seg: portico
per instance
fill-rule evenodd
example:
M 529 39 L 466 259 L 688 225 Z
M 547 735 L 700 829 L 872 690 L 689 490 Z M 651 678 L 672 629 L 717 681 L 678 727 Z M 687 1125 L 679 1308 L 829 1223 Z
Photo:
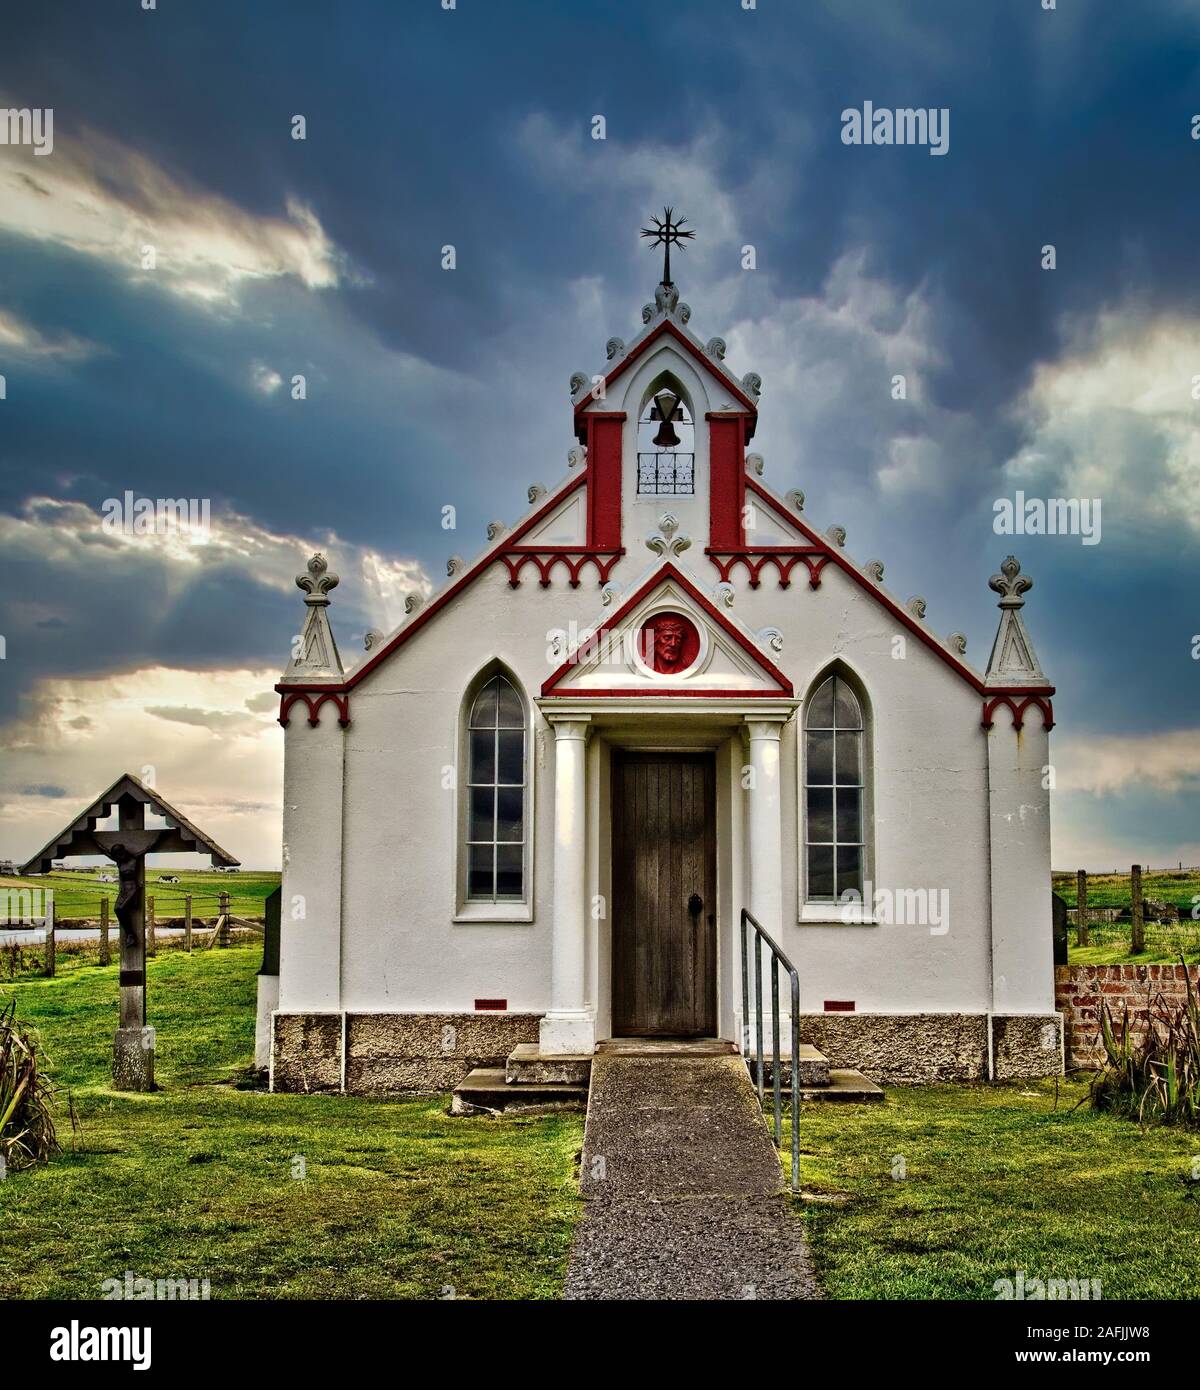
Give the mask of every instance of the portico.
M 656 825 L 665 839 L 671 839 L 671 824 L 685 814 L 706 821 L 712 835 L 713 891 L 692 914 L 692 940 L 706 931 L 711 916 L 712 952 L 702 952 L 704 972 L 711 972 L 714 1012 L 706 1035 L 733 1038 L 738 1025 L 737 982 L 740 970 L 737 924 L 741 906 L 749 906 L 761 922 L 782 922 L 781 762 L 779 733 L 798 708 L 798 700 L 684 700 L 665 695 L 640 698 L 581 700 L 550 698 L 537 702 L 554 734 L 554 915 L 551 927 L 551 1007 L 540 1024 L 539 1045 L 543 1054 L 591 1054 L 599 1038 L 641 1032 L 614 1016 L 614 985 L 622 963 L 613 945 L 625 939 L 631 918 L 660 925 L 664 931 L 694 892 L 688 869 L 701 873 L 699 864 L 659 877 L 651 843 L 626 836 L 625 847 L 649 867 L 648 882 L 621 875 L 622 855 L 614 846 L 614 819 L 621 824 L 620 775 L 614 800 L 614 766 L 639 758 L 706 760 L 712 767 L 711 794 L 701 813 L 676 786 L 673 806 L 665 777 L 660 791 L 664 805 L 646 805 L 646 783 L 625 795 L 641 797 L 642 824 Z M 690 955 L 685 933 L 658 942 L 659 952 Z M 655 940 L 642 935 L 640 950 L 654 954 Z

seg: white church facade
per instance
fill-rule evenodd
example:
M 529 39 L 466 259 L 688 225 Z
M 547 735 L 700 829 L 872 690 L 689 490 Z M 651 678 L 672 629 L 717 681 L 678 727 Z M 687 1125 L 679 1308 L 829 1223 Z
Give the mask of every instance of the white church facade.
M 882 563 L 851 559 L 842 528 L 815 525 L 799 492 L 775 495 L 751 446 L 762 383 L 729 370 L 723 340 L 697 338 L 673 283 L 660 284 L 632 341 L 609 340 L 603 372 L 570 379 L 575 443 L 560 483 L 528 488 L 529 509 L 512 527 L 493 522 L 482 555 L 449 561 L 447 583 L 345 668 L 329 620 L 329 592 L 338 582 L 319 555 L 300 578 L 308 616 L 295 656 L 278 685 L 285 738 L 282 931 L 278 996 L 262 1001 L 275 1090 L 449 1090 L 474 1066 L 501 1066 L 515 1045 L 537 1043 L 544 1055 L 588 1054 L 607 1037 L 724 1038 L 743 1044 L 739 914 L 748 908 L 799 968 L 802 1036 L 830 1059 L 883 1082 L 1055 1074 L 1063 1065 L 1052 969 L 1048 747 L 1053 697 L 1020 614 L 1029 581 L 1010 556 L 993 580 L 1001 616 L 986 671 L 968 665 L 963 638 L 934 633 L 919 598 L 901 602 L 884 587 Z

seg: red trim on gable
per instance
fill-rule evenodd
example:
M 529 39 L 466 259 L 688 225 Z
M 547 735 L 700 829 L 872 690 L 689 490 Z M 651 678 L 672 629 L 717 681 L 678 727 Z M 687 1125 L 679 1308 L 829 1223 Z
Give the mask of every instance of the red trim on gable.
M 1007 705 L 1012 715 L 1014 730 L 1019 732 L 1023 727 L 1024 714 L 1029 705 L 1036 704 L 1043 715 L 1043 728 L 1048 731 L 1054 728 L 1052 701 L 1044 687 L 1030 688 L 1009 688 L 996 694 L 984 701 L 981 725 L 987 731 L 993 727 L 995 710 L 1001 704 Z M 1022 695 L 1022 699 L 1015 701 L 1013 697 Z
M 647 597 L 668 580 L 674 581 L 699 606 L 706 616 L 730 636 L 780 687 L 777 691 L 759 692 L 651 686 L 632 690 L 554 689 L 558 683 L 578 667 L 571 656 L 544 682 L 541 692 L 542 697 L 561 696 L 585 697 L 619 695 L 738 697 L 768 695 L 774 698 L 791 698 L 794 693 L 790 680 L 736 627 L 716 607 L 672 562 L 667 561 L 613 614 L 587 638 L 588 645 L 610 631 Z
M 339 684 L 318 687 L 330 695 L 350 691 L 386 658 L 422 628 L 452 599 L 460 594 L 475 578 L 499 559 L 503 551 L 510 548 L 565 500 L 586 484 L 588 475 L 586 465 L 579 476 L 570 480 L 540 508 L 511 534 L 500 537 L 492 548 L 454 583 L 424 608 L 367 662 Z M 281 681 L 274 689 L 285 697 L 290 691 L 299 693 L 311 688 Z M 280 722 L 284 722 L 282 700 Z
M 983 679 L 953 656 L 932 634 L 869 579 L 830 541 L 818 533 L 753 477 L 746 476 L 747 488 L 768 505 L 780 519 L 797 529 L 856 583 L 870 594 L 900 622 L 974 689 L 977 693 L 998 696 L 1006 694 L 1033 694 L 1048 697 L 1055 693 L 1055 687 L 988 687 Z
M 747 439 L 753 436 L 757 420 L 757 407 L 735 382 L 728 379 L 714 364 L 712 360 L 700 349 L 667 317 L 660 324 L 617 363 L 613 369 L 604 379 L 604 389 L 606 396 L 610 386 L 635 362 L 664 336 L 670 336 L 741 404 L 751 416 L 747 421 Z M 583 441 L 581 419 L 586 419 L 587 407 L 596 401 L 590 390 L 575 407 L 574 414 L 577 437 Z

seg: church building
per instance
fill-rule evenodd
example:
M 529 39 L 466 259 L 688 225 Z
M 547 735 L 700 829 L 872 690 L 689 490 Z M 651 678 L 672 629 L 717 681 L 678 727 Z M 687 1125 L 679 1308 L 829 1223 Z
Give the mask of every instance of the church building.
M 570 377 L 571 447 L 559 482 L 528 487 L 526 511 L 514 524 L 492 523 L 481 555 L 448 560 L 446 583 L 428 599 L 410 595 L 405 621 L 344 666 L 328 611 L 337 576 L 319 554 L 299 578 L 307 620 L 279 689 L 285 740 L 282 927 L 278 990 L 259 1005 L 274 1090 L 376 1092 L 451 1090 L 474 1067 L 500 1067 L 517 1046 L 546 1057 L 587 1056 L 609 1038 L 749 1040 L 741 992 L 741 913 L 747 908 L 799 969 L 801 1036 L 839 1066 L 882 1082 L 1030 1077 L 1062 1071 L 1062 1020 L 1055 1010 L 1052 958 L 1048 749 L 1052 693 L 1021 614 L 1031 582 L 1013 557 L 998 556 L 999 629 L 984 672 L 968 663 L 961 634 L 939 635 L 926 620 L 924 600 L 889 593 L 881 560 L 851 558 L 844 528 L 813 520 L 802 492 L 775 493 L 762 457 L 751 451 L 760 409 L 760 377 L 731 369 L 721 337 L 697 337 L 668 265 L 634 337 L 609 339 L 601 367 Z

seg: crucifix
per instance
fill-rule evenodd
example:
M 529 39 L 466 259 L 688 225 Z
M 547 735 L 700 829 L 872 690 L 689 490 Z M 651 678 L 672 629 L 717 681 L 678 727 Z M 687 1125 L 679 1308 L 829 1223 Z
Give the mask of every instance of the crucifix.
M 652 248 L 661 244 L 664 248 L 664 267 L 662 285 L 671 286 L 670 251 L 673 244 L 683 246 L 687 240 L 693 239 L 696 234 L 694 230 L 682 230 L 686 223 L 686 217 L 674 218 L 674 210 L 667 205 L 662 220 L 653 214 L 650 219 L 655 226 L 641 229 L 641 236 L 650 239 Z
M 113 1084 L 117 1090 L 154 1090 L 155 1029 L 146 1026 L 145 881 L 148 853 L 206 853 L 212 862 L 232 867 L 238 862 L 137 777 L 126 773 L 24 866 L 22 873 L 49 872 L 54 859 L 74 855 L 104 856 L 116 863 L 119 887 L 114 911 L 120 928 L 119 1017 L 114 1041 Z M 165 819 L 166 826 L 159 828 L 145 826 L 148 810 Z M 108 819 L 116 807 L 117 829 L 97 830 L 98 822 Z

